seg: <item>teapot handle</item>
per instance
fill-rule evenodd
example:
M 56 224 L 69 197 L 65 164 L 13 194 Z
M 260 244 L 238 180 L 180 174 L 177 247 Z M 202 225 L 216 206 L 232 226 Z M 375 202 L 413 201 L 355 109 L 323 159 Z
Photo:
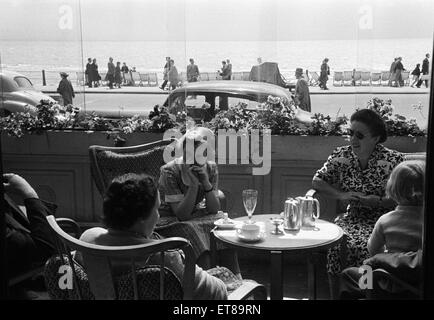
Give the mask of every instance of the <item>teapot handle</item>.
M 315 213 L 313 213 L 313 217 L 316 219 L 318 219 L 320 216 L 320 204 L 318 200 L 319 199 L 314 198 L 313 201 L 316 203 L 317 209 Z

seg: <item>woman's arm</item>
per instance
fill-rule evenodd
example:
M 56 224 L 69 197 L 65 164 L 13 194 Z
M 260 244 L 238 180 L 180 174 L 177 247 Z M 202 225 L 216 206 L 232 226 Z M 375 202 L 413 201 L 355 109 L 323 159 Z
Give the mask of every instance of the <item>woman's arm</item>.
M 217 197 L 213 183 L 211 183 L 211 178 L 208 174 L 207 165 L 202 166 L 194 166 L 192 170 L 197 174 L 199 181 L 202 185 L 205 192 L 205 195 L 207 211 L 210 213 L 216 214 L 220 208 L 220 202 Z M 215 178 L 218 173 L 215 173 Z
M 385 250 L 385 241 L 384 234 L 382 231 L 381 222 L 381 218 L 380 218 L 375 225 L 375 226 L 369 239 L 367 244 L 368 250 L 370 255 L 373 256 L 379 253 L 383 253 Z
M 341 190 L 334 187 L 320 178 L 316 177 L 314 177 L 312 183 L 313 188 L 321 192 L 330 197 L 343 201 L 358 200 L 360 196 L 364 195 L 363 194 L 359 192 L 347 192 L 341 191 Z
M 174 203 L 170 203 L 171 208 L 174 213 L 179 220 L 183 221 L 191 219 L 191 215 L 194 210 L 195 206 L 195 203 L 199 186 L 199 184 L 198 183 L 189 186 L 187 191 L 182 201 Z

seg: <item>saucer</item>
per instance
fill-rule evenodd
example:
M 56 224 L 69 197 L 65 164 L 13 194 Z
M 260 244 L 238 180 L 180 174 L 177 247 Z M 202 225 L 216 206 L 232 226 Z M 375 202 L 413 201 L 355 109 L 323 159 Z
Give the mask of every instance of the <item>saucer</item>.
M 260 232 L 256 237 L 252 238 L 247 237 L 241 234 L 237 234 L 238 239 L 244 242 L 248 242 L 249 243 L 253 242 L 257 242 L 264 239 L 265 235 L 265 233 L 264 232 Z
M 219 219 L 215 221 L 214 224 L 216 226 L 220 229 L 234 229 L 236 225 L 235 224 L 233 220 L 229 219 L 226 221 L 223 219 Z

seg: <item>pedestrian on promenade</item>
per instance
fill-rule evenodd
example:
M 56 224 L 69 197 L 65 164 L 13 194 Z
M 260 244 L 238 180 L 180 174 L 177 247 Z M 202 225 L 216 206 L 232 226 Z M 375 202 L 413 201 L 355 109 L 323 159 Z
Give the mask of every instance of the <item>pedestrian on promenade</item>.
M 86 65 L 85 74 L 85 85 L 89 85 L 88 86 L 90 89 L 92 86 L 92 71 L 91 73 L 92 65 L 92 59 L 90 58 L 88 58 L 88 61 Z
M 330 75 L 330 69 L 328 65 L 329 58 L 325 58 L 322 63 L 320 70 L 321 70 L 319 80 L 319 87 L 324 90 L 329 90 L 327 87 L 328 75 Z
M 57 89 L 57 91 L 62 97 L 63 101 L 63 105 L 66 106 L 73 103 L 73 99 L 75 95 L 73 87 L 71 83 L 67 78 L 69 76 L 68 74 L 64 72 L 60 72 L 61 80 Z
M 130 84 L 128 83 L 127 82 L 125 76 L 125 74 L 129 73 L 129 69 L 125 62 L 124 61 L 121 69 L 123 81 L 123 84 Z
M 112 89 L 113 89 L 114 78 L 115 72 L 115 66 L 113 62 L 113 58 L 111 56 L 109 59 L 108 65 L 108 69 L 106 77 L 109 83 L 109 88 Z
M 402 63 L 402 57 L 398 57 L 398 59 L 395 65 L 395 85 L 396 87 L 400 87 L 404 86 L 404 82 L 402 78 L 402 71 L 405 71 L 405 69 Z
M 431 54 L 427 53 L 425 58 L 423 61 L 422 66 L 422 70 L 421 70 L 423 75 L 428 75 L 429 73 L 429 61 L 430 55 Z M 417 86 L 419 89 L 421 85 L 423 81 L 424 80 L 419 79 L 419 80 L 416 86 Z M 426 78 L 425 83 L 426 88 L 428 88 L 428 81 Z
M 166 57 L 166 62 L 164 66 L 163 76 L 163 80 L 164 80 L 161 86 L 160 85 L 160 89 L 164 90 L 166 86 L 168 81 L 169 81 L 169 75 L 168 77 L 170 66 L 170 57 Z
M 393 86 L 396 78 L 395 71 L 395 67 L 398 60 L 398 58 L 394 58 L 394 60 L 391 65 L 389 70 L 390 74 L 389 79 L 388 86 Z
M 99 81 L 101 80 L 101 76 L 99 75 L 97 62 L 96 58 L 94 58 L 92 64 L 91 68 L 92 82 L 95 88 L 99 86 Z
M 178 85 L 179 80 L 178 73 L 178 72 L 173 59 L 170 59 L 169 70 L 168 74 L 168 78 L 170 83 L 170 87 L 173 91 Z
M 229 59 L 226 60 L 227 64 L 225 65 L 227 65 L 228 75 L 229 79 L 227 80 L 231 80 L 232 74 L 232 64 L 231 64 Z
M 411 74 L 413 77 L 413 81 L 411 85 L 411 87 L 415 87 L 413 86 L 418 82 L 421 72 L 420 68 L 420 64 L 417 64 L 415 68 L 412 72 Z
M 262 58 L 260 57 L 257 58 L 257 63 L 258 65 L 262 64 Z
M 122 79 L 121 72 L 121 62 L 118 61 L 115 68 L 114 80 L 115 84 L 118 88 L 121 88 Z
M 296 106 L 297 106 L 301 109 L 306 111 L 311 112 L 311 101 L 310 97 L 309 86 L 307 82 L 303 77 L 303 69 L 301 68 L 297 68 L 295 72 L 295 76 L 297 80 L 297 84 L 296 84 L 294 100 Z
M 194 59 L 191 58 L 189 59 L 190 63 L 187 67 L 187 81 L 190 82 L 197 82 L 199 75 L 200 75 L 198 67 L 194 62 Z
M 222 77 L 222 80 L 230 80 L 230 76 L 228 74 L 228 70 L 226 61 L 223 60 L 222 62 L 222 66 L 221 71 L 218 71 L 220 76 Z

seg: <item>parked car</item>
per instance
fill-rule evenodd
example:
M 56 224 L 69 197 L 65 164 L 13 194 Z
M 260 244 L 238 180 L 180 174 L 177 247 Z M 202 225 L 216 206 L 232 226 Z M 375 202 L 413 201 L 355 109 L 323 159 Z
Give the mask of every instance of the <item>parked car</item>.
M 240 102 L 246 103 L 248 108 L 255 109 L 259 103 L 266 102 L 269 95 L 292 100 L 290 91 L 279 86 L 272 84 L 262 82 L 244 81 L 206 81 L 189 83 L 180 88 L 175 89 L 171 92 L 163 105 L 172 111 L 176 111 L 186 108 L 189 116 L 197 120 L 210 121 L 218 110 L 227 110 L 229 106 L 233 106 Z
M 55 100 L 49 96 L 35 89 L 31 81 L 25 76 L 16 72 L 6 71 L 2 71 L 0 74 L 0 115 L 5 116 L 15 112 L 23 112 L 27 111 L 35 115 L 37 111 L 36 107 L 40 102 L 42 100 L 47 100 L 51 102 L 55 102 Z

